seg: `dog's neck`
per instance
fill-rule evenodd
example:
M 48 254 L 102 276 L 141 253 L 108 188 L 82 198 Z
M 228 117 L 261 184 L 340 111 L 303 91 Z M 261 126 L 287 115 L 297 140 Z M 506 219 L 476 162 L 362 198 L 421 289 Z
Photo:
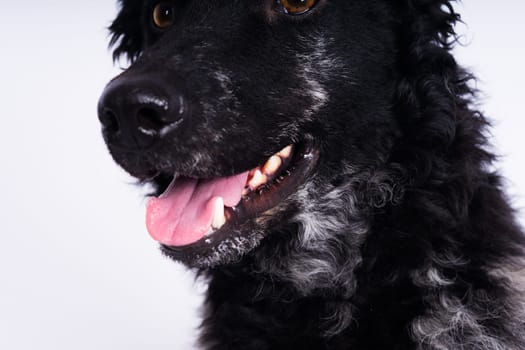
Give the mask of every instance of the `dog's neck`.
M 330 290 L 307 296 L 300 296 L 294 285 L 273 281 L 267 276 L 248 275 L 234 268 L 215 270 L 209 274 L 209 285 L 206 303 L 206 312 L 201 340 L 206 349 L 328 349 L 340 343 L 358 346 L 387 346 L 391 344 L 405 344 L 407 349 L 412 342 L 406 330 L 407 316 L 415 313 L 408 313 L 406 309 L 419 310 L 421 302 L 409 288 L 394 289 L 390 287 L 377 290 L 372 287 L 359 289 L 352 297 L 348 298 Z M 214 347 L 213 343 L 222 345 Z M 360 309 L 367 311 L 361 314 Z
M 474 261 L 458 254 L 456 242 L 446 242 L 438 238 L 447 235 L 436 230 L 435 223 L 440 213 L 431 214 L 432 207 L 427 207 L 405 198 L 402 204 L 382 209 L 374 218 L 382 225 L 371 225 L 366 244 L 359 247 L 360 263 L 343 277 L 355 288 L 343 288 L 334 284 L 327 284 L 328 288 L 299 289 L 297 284 L 278 275 L 267 273 L 252 255 L 240 263 L 206 271 L 209 283 L 201 339 L 204 349 L 327 349 L 340 348 L 363 349 L 392 349 L 392 344 L 396 344 L 396 349 L 415 349 L 420 344 L 431 342 L 445 348 L 459 348 L 466 338 L 480 349 L 517 349 L 525 345 L 525 340 L 511 333 L 521 334 L 524 310 L 519 303 L 523 299 L 514 288 L 509 288 L 507 277 L 508 273 L 499 273 L 497 267 L 507 265 L 502 256 L 523 255 L 512 246 L 519 240 L 519 228 L 506 222 L 491 221 L 489 232 L 504 232 L 497 228 L 505 227 L 506 240 L 488 242 L 479 246 L 479 240 L 464 240 L 463 252 L 475 249 L 483 252 L 484 261 Z M 486 214 L 492 210 L 488 204 L 501 200 L 501 193 L 497 188 L 483 187 L 471 202 L 469 212 L 481 222 Z M 493 300 L 490 311 L 474 297 L 470 302 L 461 299 L 474 293 L 484 293 Z M 463 227 L 461 232 L 455 233 L 458 238 L 480 235 L 481 227 Z M 489 319 L 498 319 L 501 339 L 494 338 L 493 327 L 487 327 Z M 435 245 L 426 251 L 420 243 L 428 241 L 424 234 L 432 234 Z M 477 286 L 476 278 L 490 278 L 492 286 Z M 258 250 L 270 254 L 275 247 L 269 245 Z M 445 230 L 451 229 L 448 222 L 440 225 Z M 404 215 L 412 220 L 403 220 Z

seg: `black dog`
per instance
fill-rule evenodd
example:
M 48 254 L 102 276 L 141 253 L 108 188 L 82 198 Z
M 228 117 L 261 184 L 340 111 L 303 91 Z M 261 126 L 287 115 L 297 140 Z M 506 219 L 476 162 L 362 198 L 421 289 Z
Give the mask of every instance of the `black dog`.
M 122 0 L 120 13 L 112 25 L 115 58 L 125 54 L 134 64 L 107 86 L 98 106 L 104 137 L 116 162 L 140 181 L 154 186 L 155 196 L 148 204 L 147 224 L 150 234 L 161 243 L 163 253 L 198 270 L 209 282 L 205 314 L 200 341 L 203 349 L 480 349 L 525 349 L 524 298 L 518 282 L 523 266 L 525 239 L 501 190 L 500 177 L 490 169 L 495 156 L 487 150 L 486 118 L 471 106 L 475 98 L 470 75 L 456 64 L 450 49 L 456 39 L 453 26 L 459 19 L 448 0 L 180 0 L 162 1 Z

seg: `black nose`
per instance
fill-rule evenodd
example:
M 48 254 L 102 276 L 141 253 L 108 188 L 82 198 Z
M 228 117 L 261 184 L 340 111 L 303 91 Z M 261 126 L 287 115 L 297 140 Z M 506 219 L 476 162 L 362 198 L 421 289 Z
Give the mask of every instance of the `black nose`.
M 183 121 L 186 111 L 184 96 L 174 83 L 167 82 L 165 78 L 146 74 L 138 75 L 130 75 L 122 74 L 107 85 L 99 101 L 98 108 L 98 114 L 102 127 L 104 138 L 109 145 L 131 149 L 143 149 L 151 146 L 159 139 L 167 133 L 179 127 Z

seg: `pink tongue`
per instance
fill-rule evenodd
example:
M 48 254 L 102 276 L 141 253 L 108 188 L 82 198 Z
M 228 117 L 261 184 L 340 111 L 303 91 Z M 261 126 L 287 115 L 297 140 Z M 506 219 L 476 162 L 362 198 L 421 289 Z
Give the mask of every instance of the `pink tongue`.
M 152 198 L 147 202 L 146 225 L 149 233 L 153 239 L 163 244 L 173 246 L 181 246 L 190 244 L 202 239 L 210 229 L 213 218 L 213 202 L 218 197 L 223 197 L 225 207 L 235 207 L 239 203 L 248 175 L 248 171 L 239 175 L 208 180 L 201 180 L 185 178 L 176 180 L 167 193 L 157 198 Z

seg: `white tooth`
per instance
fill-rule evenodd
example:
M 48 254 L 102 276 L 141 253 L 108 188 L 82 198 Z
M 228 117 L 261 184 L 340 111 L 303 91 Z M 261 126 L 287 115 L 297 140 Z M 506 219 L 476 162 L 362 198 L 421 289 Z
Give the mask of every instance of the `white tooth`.
M 282 159 L 278 156 L 273 155 L 275 156 L 270 157 L 267 161 L 263 167 L 263 173 L 269 176 L 270 176 L 274 175 L 281 166 L 282 164 Z
M 262 172 L 258 169 L 257 169 L 248 184 L 250 189 L 253 190 L 259 187 L 267 182 L 267 178 L 266 175 L 262 174 Z
M 291 145 L 289 145 L 279 152 L 276 154 L 282 158 L 286 158 L 290 157 L 290 156 L 292 152 L 293 146 Z
M 222 197 L 218 197 L 214 200 L 213 207 L 213 211 L 212 228 L 216 229 L 220 229 L 226 222 L 226 220 L 224 212 L 224 201 Z

